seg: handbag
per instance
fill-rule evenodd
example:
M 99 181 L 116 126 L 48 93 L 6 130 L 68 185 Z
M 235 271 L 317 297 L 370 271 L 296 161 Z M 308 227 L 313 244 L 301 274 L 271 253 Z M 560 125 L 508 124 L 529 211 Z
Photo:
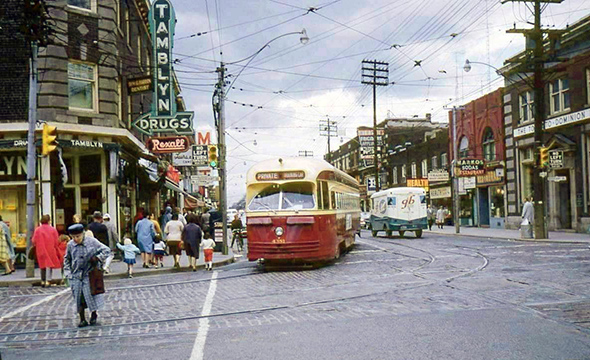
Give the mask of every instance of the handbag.
M 99 266 L 94 266 L 89 273 L 89 282 L 92 296 L 105 293 L 104 280 L 103 272 Z
M 28 255 L 28 259 L 31 260 L 36 260 L 36 247 L 34 244 L 30 249 Z

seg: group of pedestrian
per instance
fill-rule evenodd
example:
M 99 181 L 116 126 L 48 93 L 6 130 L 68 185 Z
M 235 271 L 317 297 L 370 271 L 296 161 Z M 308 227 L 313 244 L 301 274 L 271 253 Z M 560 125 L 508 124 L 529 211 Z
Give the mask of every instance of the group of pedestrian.
M 443 229 L 448 215 L 448 211 L 445 207 L 441 206 L 437 210 L 431 203 L 427 209 L 427 219 L 429 230 L 432 230 L 432 226 L 436 223 L 436 224 L 439 229 Z

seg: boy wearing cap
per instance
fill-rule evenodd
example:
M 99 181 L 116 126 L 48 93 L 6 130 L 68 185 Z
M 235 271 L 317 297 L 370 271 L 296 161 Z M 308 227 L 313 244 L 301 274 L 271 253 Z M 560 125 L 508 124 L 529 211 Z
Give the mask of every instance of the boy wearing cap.
M 93 237 L 88 237 L 84 235 L 84 227 L 80 224 L 74 224 L 67 229 L 72 238 L 67 245 L 64 260 L 64 270 L 69 281 L 75 303 L 77 304 L 77 309 L 80 319 L 79 327 L 84 327 L 89 325 L 85 318 L 85 309 L 88 308 L 91 313 L 90 325 L 96 324 L 97 320 L 97 310 L 101 308 L 104 304 L 103 294 L 92 294 L 89 276 L 90 271 L 100 262 L 104 262 L 111 252 L 109 248 Z

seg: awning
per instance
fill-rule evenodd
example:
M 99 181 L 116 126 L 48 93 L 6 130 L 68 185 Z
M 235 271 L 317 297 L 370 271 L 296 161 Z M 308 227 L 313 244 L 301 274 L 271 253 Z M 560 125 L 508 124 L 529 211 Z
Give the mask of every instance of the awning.
M 176 184 L 168 179 L 167 180 L 166 178 L 165 187 L 178 193 L 184 195 L 184 207 L 192 209 L 199 207 L 201 207 L 205 205 L 203 201 L 199 200 L 198 199 L 187 192 L 183 190 Z
M 138 161 L 139 165 L 145 170 L 149 177 L 151 181 L 156 182 L 158 182 L 159 178 L 158 173 L 158 164 L 154 162 L 141 158 Z
M 164 185 L 165 187 L 178 193 L 182 193 L 185 194 L 185 193 L 178 185 L 167 178 Z

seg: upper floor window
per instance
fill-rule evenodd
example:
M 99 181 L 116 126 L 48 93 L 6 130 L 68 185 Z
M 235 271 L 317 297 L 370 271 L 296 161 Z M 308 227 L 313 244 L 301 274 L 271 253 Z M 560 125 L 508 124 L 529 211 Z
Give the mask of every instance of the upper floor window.
M 551 96 L 550 107 L 550 113 L 552 114 L 562 112 L 570 109 L 569 79 L 558 79 L 550 83 L 550 92 Z
M 393 184 L 397 184 L 398 182 L 398 176 L 397 178 L 398 173 L 398 169 L 397 167 L 393 167 L 392 176 L 392 182 Z
M 421 176 L 425 178 L 428 176 L 428 163 L 427 159 L 424 159 L 421 163 Z
M 590 68 L 588 69 L 586 69 L 586 79 L 587 97 L 587 104 L 590 104 Z
M 96 66 L 92 64 L 75 62 L 70 62 L 68 65 L 68 85 L 69 107 L 71 108 L 87 110 L 95 110 L 96 88 L 97 79 L 96 78 Z
M 465 136 L 463 136 L 460 141 L 458 154 L 460 158 L 464 158 L 468 156 L 469 142 L 468 138 Z
M 441 167 L 447 167 L 448 165 L 448 157 L 447 153 L 442 153 L 440 156 L 441 163 Z
M 73 6 L 84 9 L 93 11 L 93 1 L 95 0 L 67 0 L 67 4 L 71 6 Z
M 416 178 L 417 176 L 417 166 L 416 162 L 412 162 L 411 167 L 411 176 L 412 178 Z
M 433 156 L 431 159 L 431 167 L 433 170 L 438 168 L 438 161 L 437 156 Z
M 406 165 L 404 165 L 406 164 L 402 165 L 401 170 L 401 177 L 405 179 L 406 177 Z
M 482 142 L 484 158 L 487 161 L 492 161 L 496 159 L 495 148 L 494 137 L 491 128 L 487 128 L 484 133 L 483 139 Z
M 534 97 L 533 92 L 527 91 L 519 95 L 520 109 L 520 123 L 528 122 L 534 120 L 533 109 L 534 101 Z

